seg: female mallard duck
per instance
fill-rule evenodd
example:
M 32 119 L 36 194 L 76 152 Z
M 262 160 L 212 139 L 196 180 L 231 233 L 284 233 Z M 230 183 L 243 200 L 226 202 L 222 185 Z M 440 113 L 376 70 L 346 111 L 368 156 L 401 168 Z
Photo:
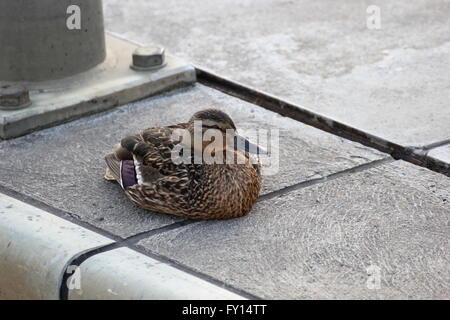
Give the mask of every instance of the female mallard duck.
M 224 112 L 214 109 L 207 109 L 194 114 L 189 122 L 165 127 L 150 128 L 138 133 L 124 138 L 114 152 L 105 157 L 107 168 L 105 176 L 106 180 L 115 180 L 121 185 L 129 199 L 140 207 L 149 210 L 180 216 L 191 219 L 225 219 L 243 216 L 249 212 L 257 199 L 261 186 L 260 166 L 248 152 L 259 153 L 259 148 L 243 138 L 244 143 L 237 143 L 237 147 L 229 147 L 232 140 L 235 142 L 240 138 L 237 134 L 235 125 L 230 117 Z M 223 143 L 213 150 L 212 156 L 222 155 L 223 163 L 206 162 L 202 156 L 200 162 L 194 160 L 195 155 L 203 155 L 210 142 L 205 142 L 195 143 L 194 132 L 200 128 L 202 135 L 209 129 L 223 139 Z M 187 156 L 189 161 L 174 161 L 173 154 L 181 149 Z M 189 139 L 182 138 L 185 132 Z M 235 161 L 226 161 L 232 158 Z

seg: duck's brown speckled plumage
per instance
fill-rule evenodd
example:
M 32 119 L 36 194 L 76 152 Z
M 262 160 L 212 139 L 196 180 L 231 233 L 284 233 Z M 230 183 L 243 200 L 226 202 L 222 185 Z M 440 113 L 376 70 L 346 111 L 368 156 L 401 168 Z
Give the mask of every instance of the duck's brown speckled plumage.
M 225 219 L 243 216 L 249 212 L 257 199 L 261 186 L 261 181 L 259 164 L 255 165 L 250 163 L 248 154 L 239 150 L 233 150 L 234 155 L 243 159 L 244 164 L 175 164 L 171 158 L 172 149 L 180 142 L 172 139 L 172 132 L 177 129 L 189 129 L 190 122 L 164 127 L 150 128 L 131 136 L 124 138 L 114 153 L 107 155 L 106 160 L 108 167 L 105 177 L 110 180 L 116 180 L 121 184 L 120 165 L 120 161 L 127 160 L 134 160 L 135 165 L 142 176 L 142 181 L 125 189 L 125 193 L 132 202 L 145 209 L 180 216 L 191 219 Z M 212 118 L 219 116 L 213 121 L 221 121 L 228 123 L 228 127 L 235 128 L 231 119 L 224 113 L 214 109 L 202 110 L 202 116 Z M 227 156 L 224 150 L 224 158 Z

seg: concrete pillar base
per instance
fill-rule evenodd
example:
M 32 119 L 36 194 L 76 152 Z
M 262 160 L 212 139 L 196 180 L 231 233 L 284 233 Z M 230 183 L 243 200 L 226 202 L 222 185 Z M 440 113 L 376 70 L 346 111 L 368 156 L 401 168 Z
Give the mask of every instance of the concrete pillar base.
M 32 105 L 26 108 L 17 110 L 0 110 L 0 139 L 8 139 L 20 136 L 42 128 L 48 127 L 90 114 L 96 113 L 159 93 L 174 88 L 193 84 L 196 80 L 195 68 L 176 58 L 166 55 L 166 65 L 160 69 L 145 71 L 135 71 L 130 68 L 133 53 L 138 46 L 129 42 L 110 35 L 106 36 L 107 57 L 104 62 L 92 69 L 77 75 L 62 79 L 39 82 L 19 83 L 13 83 L 15 86 L 19 84 L 29 89 Z M 2 81 L 0 87 L 13 84 Z

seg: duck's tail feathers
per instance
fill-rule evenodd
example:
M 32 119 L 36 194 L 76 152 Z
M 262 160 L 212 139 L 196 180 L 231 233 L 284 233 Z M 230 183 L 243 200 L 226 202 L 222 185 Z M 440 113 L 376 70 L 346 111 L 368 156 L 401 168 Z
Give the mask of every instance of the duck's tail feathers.
M 120 161 L 117 157 L 115 153 L 111 153 L 105 156 L 105 160 L 107 165 L 107 170 L 105 175 L 105 179 L 110 180 L 115 180 L 121 184 L 121 173 L 120 175 L 121 170 L 120 165 Z

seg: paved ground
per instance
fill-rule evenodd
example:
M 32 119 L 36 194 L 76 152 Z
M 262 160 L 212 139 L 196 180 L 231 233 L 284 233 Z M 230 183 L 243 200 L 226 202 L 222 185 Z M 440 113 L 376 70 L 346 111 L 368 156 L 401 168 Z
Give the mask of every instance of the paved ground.
M 243 219 L 226 221 L 197 223 L 142 240 L 139 244 L 147 250 L 163 255 L 261 297 L 276 299 L 352 299 L 377 298 L 381 299 L 428 298 L 448 298 L 449 247 L 450 180 L 442 176 L 400 161 L 387 164 L 355 174 L 346 175 L 332 181 L 296 190 L 270 200 L 259 202 L 252 213 Z M 367 270 L 380 267 L 380 289 L 370 290 L 367 285 Z
M 281 97 L 390 141 L 409 146 L 422 146 L 450 138 L 450 109 L 448 105 L 450 98 L 450 35 L 450 2 L 441 0 L 397 1 L 382 0 L 376 2 L 381 11 L 381 30 L 368 30 L 366 9 L 374 1 L 276 0 L 222 1 L 218 0 L 202 1 L 201 6 L 194 0 L 169 0 L 141 1 L 104 0 L 107 29 L 143 43 L 159 43 L 175 54 L 217 73 Z
M 14 140 L 0 142 L 0 183 L 16 191 L 33 197 L 57 208 L 74 214 L 82 220 L 120 236 L 126 237 L 171 223 L 180 219 L 161 214 L 150 214 L 131 205 L 121 191 L 119 186 L 102 179 L 105 167 L 103 158 L 121 138 L 142 128 L 187 121 L 195 111 L 214 106 L 226 111 L 234 118 L 240 129 L 261 127 L 280 129 L 280 144 L 279 172 L 265 179 L 263 193 L 271 192 L 306 180 L 318 178 L 376 160 L 387 157 L 381 153 L 321 131 L 255 106 L 225 95 L 215 90 L 199 85 L 195 88 L 186 89 L 171 94 L 129 105 L 103 115 L 82 119 L 63 126 L 48 129 Z M 17 161 L 11 162 L 11 157 Z
M 201 85 L 120 107 L 116 110 L 45 130 L 21 138 L 0 142 L 0 184 L 65 212 L 71 217 L 123 238 L 140 237 L 137 246 L 151 254 L 159 255 L 198 274 L 209 276 L 225 284 L 263 298 L 448 298 L 450 292 L 447 286 L 449 245 L 450 180 L 443 175 L 400 161 L 395 161 L 382 153 L 307 126 Z M 104 164 L 102 158 L 122 136 L 148 126 L 184 121 L 195 111 L 212 105 L 226 111 L 236 120 L 239 129 L 259 127 L 279 129 L 281 138 L 279 172 L 264 179 L 263 195 L 248 217 L 228 221 L 196 222 L 178 226 L 152 237 L 152 230 L 175 223 L 181 219 L 138 209 L 128 201 L 117 185 L 103 180 Z M 369 289 L 367 268 L 380 274 L 375 289 Z
M 194 274 L 263 298 L 335 298 L 358 299 L 450 298 L 448 282 L 450 266 L 450 181 L 448 177 L 402 161 L 396 161 L 387 155 L 284 117 L 201 85 L 191 87 L 117 108 L 111 111 L 0 143 L 0 192 L 20 194 L 46 204 L 62 215 L 127 240 L 127 244 L 189 270 Z M 391 141 L 405 145 L 426 146 L 429 156 L 449 162 L 450 114 L 449 25 L 450 1 L 377 1 L 382 11 L 381 30 L 367 30 L 366 9 L 371 1 L 255 1 L 207 1 L 200 5 L 193 1 L 104 0 L 107 29 L 141 42 L 164 44 L 170 52 L 223 75 L 306 106 L 310 109 Z M 103 180 L 104 166 L 103 156 L 125 135 L 142 128 L 185 121 L 197 110 L 215 106 L 229 113 L 241 131 L 254 128 L 277 129 L 280 133 L 279 171 L 265 178 L 261 198 L 248 216 L 236 220 L 180 223 L 182 219 L 138 209 L 127 200 L 118 185 Z

